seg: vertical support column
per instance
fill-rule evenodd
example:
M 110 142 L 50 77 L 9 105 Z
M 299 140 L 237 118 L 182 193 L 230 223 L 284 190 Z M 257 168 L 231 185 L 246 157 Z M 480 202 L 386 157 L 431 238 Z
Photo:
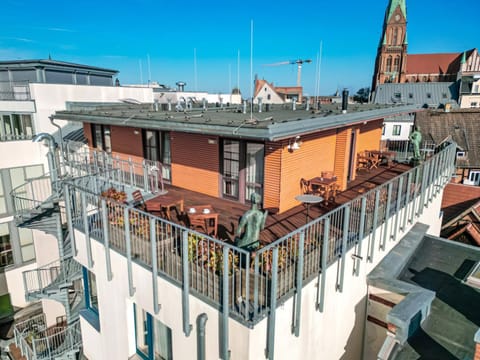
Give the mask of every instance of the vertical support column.
M 387 186 L 387 197 L 385 207 L 385 216 L 383 234 L 381 243 L 379 247 L 381 250 L 385 250 L 387 238 L 388 236 L 388 232 L 390 221 L 391 197 L 392 199 L 392 182 L 389 182 Z
M 158 314 L 160 308 L 158 300 L 158 277 L 157 254 L 157 247 L 156 242 L 157 244 L 156 229 L 156 222 L 154 218 L 149 218 L 150 232 L 151 253 L 152 273 L 152 279 L 153 301 L 153 305 L 155 314 Z
M 373 224 L 372 229 L 371 242 L 368 257 L 367 259 L 371 262 L 373 261 L 374 250 L 375 246 L 376 235 L 378 222 L 378 212 L 380 197 L 380 193 L 378 189 L 375 192 L 375 202 L 374 209 Z
M 84 224 L 84 229 L 86 244 L 87 259 L 87 263 L 89 268 L 92 268 L 94 263 L 93 264 L 91 245 L 91 241 L 89 227 L 89 222 L 87 208 L 86 196 L 85 192 L 81 192 L 81 197 L 82 213 Z M 98 212 L 97 215 L 98 217 Z
M 222 288 L 222 316 L 221 321 L 222 325 L 222 329 L 220 334 L 221 338 L 221 358 L 224 360 L 229 360 L 229 330 L 228 326 L 229 320 L 229 265 L 228 261 L 229 257 L 229 249 L 226 245 L 223 248 L 223 265 Z
M 296 274 L 295 309 L 295 315 L 294 324 L 292 328 L 292 331 L 297 338 L 299 336 L 300 326 L 301 313 L 302 299 L 303 277 L 304 253 L 305 231 L 301 231 L 299 240 L 298 245 L 298 254 Z
M 188 248 L 188 231 L 183 231 L 182 236 L 182 291 L 182 308 L 183 326 L 183 330 L 184 334 L 188 337 L 192 329 L 192 325 L 190 324 L 189 311 L 189 277 Z
M 323 312 L 324 308 L 326 280 L 326 274 L 328 263 L 328 250 L 329 236 L 330 218 L 326 217 L 324 220 L 324 226 L 321 256 L 321 278 L 317 287 L 317 296 L 316 309 L 321 312 Z
M 65 205 L 66 211 L 67 225 L 70 236 L 72 247 L 73 254 L 75 257 L 78 253 L 78 249 L 77 249 L 75 237 L 73 223 L 73 205 L 71 201 L 71 197 L 69 186 L 65 183 L 64 188 Z
M 124 226 L 126 242 L 126 246 L 127 268 L 127 272 L 129 288 L 129 296 L 133 296 L 136 290 L 137 289 L 133 286 L 133 282 L 132 259 L 131 241 L 130 230 L 130 221 L 124 221 Z M 124 219 L 129 219 L 129 208 L 125 206 L 124 211 Z
M 105 256 L 107 271 L 107 281 L 111 281 L 113 277 L 111 265 L 110 251 L 109 242 L 109 230 L 106 201 L 107 200 L 103 199 L 101 201 L 101 205 L 102 215 L 101 213 L 103 229 L 104 234 L 103 239 L 104 237 Z
M 337 285 L 337 290 L 343 293 L 343 288 L 345 268 L 346 260 L 347 246 L 347 242 L 349 238 L 349 233 L 350 211 L 350 205 L 348 204 L 344 210 L 343 232 L 342 243 L 342 252 L 340 262 L 341 260 L 340 272 L 339 277 L 340 275 L 339 281 Z
M 359 239 L 357 247 L 357 251 L 355 259 L 355 275 L 359 277 L 359 275 L 361 260 L 362 245 L 365 234 L 365 224 L 367 199 L 364 195 L 361 200 L 361 211 L 360 218 L 359 231 L 358 235 Z
M 274 247 L 272 256 L 271 279 L 270 307 L 269 311 L 267 327 L 267 347 L 265 353 L 266 358 L 269 360 L 274 360 L 275 332 L 276 308 L 277 283 L 278 269 L 278 247 Z
M 258 301 L 259 293 L 259 256 L 255 256 L 254 261 L 254 318 L 258 317 L 259 311 Z M 248 269 L 245 270 L 248 271 Z M 248 302 L 248 297 L 247 300 Z

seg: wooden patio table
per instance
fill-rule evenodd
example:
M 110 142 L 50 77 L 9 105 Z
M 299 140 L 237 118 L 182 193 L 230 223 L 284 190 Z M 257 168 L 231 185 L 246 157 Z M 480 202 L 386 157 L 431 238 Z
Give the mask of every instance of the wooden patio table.
M 215 211 L 211 205 L 201 205 L 199 206 L 190 206 L 187 210 L 188 217 L 190 221 L 190 225 L 202 227 L 208 235 L 212 234 L 215 238 L 217 235 L 218 221 L 219 213 Z
M 368 151 L 372 156 L 373 158 L 377 160 L 377 164 L 381 161 L 386 159 L 388 167 L 389 166 L 391 166 L 395 153 L 391 151 L 375 150 L 370 150 Z
M 337 178 L 313 177 L 315 178 L 310 179 L 309 181 L 310 185 L 314 191 L 313 187 L 318 187 L 319 191 L 319 194 L 325 198 L 326 202 L 328 202 L 328 201 L 333 194 L 334 197 L 334 193 L 337 182 Z
M 171 220 L 171 209 L 174 208 L 178 210 L 177 205 L 179 208 L 181 214 L 184 210 L 184 201 L 183 197 L 176 196 L 172 194 L 166 194 L 164 195 L 160 195 L 146 201 L 145 200 L 145 205 L 146 211 L 151 213 L 155 215 L 165 216 L 167 220 Z

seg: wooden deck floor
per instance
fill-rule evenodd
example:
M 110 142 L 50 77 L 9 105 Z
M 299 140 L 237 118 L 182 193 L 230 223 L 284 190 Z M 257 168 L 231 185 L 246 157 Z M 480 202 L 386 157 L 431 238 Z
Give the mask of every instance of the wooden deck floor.
M 183 197 L 186 211 L 191 206 L 203 205 L 210 204 L 219 214 L 218 233 L 216 237 L 233 243 L 239 220 L 245 211 L 249 210 L 250 206 L 229 200 L 217 198 L 173 186 L 165 185 L 169 193 Z M 349 183 L 348 189 L 337 194 L 336 202 L 327 206 L 321 205 L 309 206 L 309 218 L 316 218 L 322 215 L 336 207 L 345 203 L 359 196 L 370 189 L 382 184 L 410 169 L 410 166 L 402 164 L 394 164 L 390 167 L 381 167 L 369 171 L 363 170 L 359 171 L 356 180 Z M 306 223 L 306 207 L 300 203 L 299 205 L 281 214 L 269 214 L 267 218 L 265 229 L 260 233 L 260 239 L 262 243 L 269 243 L 278 239 L 295 230 Z M 185 225 L 185 215 L 179 214 L 179 216 L 174 216 L 173 220 Z

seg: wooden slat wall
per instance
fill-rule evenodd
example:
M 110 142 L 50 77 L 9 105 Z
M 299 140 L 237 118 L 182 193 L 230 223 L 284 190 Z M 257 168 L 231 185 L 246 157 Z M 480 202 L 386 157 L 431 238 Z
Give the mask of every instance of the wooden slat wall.
M 347 185 L 347 180 L 349 160 L 350 148 L 351 132 L 351 128 L 346 128 L 338 130 L 336 139 L 335 150 L 335 157 L 334 172 L 337 177 L 337 182 L 341 190 L 345 189 Z
M 141 129 L 129 127 L 110 126 L 112 142 L 112 152 L 116 154 L 121 154 L 122 159 L 126 154 L 127 156 L 126 158 L 130 157 L 136 161 L 139 159 L 143 160 L 143 153 L 142 134 Z
M 336 137 L 334 130 L 316 134 L 302 136 L 300 140 L 302 141 L 300 148 L 292 152 L 287 149 L 288 144 L 288 140 L 283 141 L 281 170 L 280 199 L 280 213 L 300 204 L 294 198 L 301 193 L 300 182 L 301 178 L 309 179 L 321 175 L 321 171 L 330 171 L 334 170 L 334 164 Z
M 356 143 L 356 153 L 366 150 L 375 150 L 379 148 L 380 141 L 381 137 L 383 120 L 380 119 L 375 121 L 369 122 L 367 124 L 359 126 L 359 131 Z
M 92 147 L 93 144 L 91 128 L 91 123 L 83 123 L 84 135 L 88 142 L 88 146 L 91 147 Z
M 172 184 L 181 187 L 209 195 L 219 197 L 219 141 L 218 137 L 176 132 L 171 132 L 172 175 Z M 215 140 L 215 144 L 208 144 L 208 139 Z
M 265 147 L 264 191 L 263 200 L 264 208 L 276 209 L 280 207 L 280 184 L 282 164 L 281 165 L 282 157 L 282 147 L 281 143 L 275 142 L 266 142 Z

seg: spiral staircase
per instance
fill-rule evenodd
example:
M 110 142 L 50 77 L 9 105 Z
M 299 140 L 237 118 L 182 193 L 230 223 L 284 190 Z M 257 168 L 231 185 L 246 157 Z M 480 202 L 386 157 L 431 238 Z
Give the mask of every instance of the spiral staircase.
M 84 301 L 82 281 L 82 266 L 73 259 L 74 253 L 70 234 L 66 225 L 62 190 L 63 180 L 46 175 L 32 180 L 11 191 L 16 211 L 15 220 L 17 226 L 42 231 L 57 238 L 59 258 L 54 262 L 23 272 L 23 279 L 27 301 L 37 301 L 45 299 L 53 300 L 62 303 L 65 309 L 65 316 L 58 319 L 56 326 L 48 327 L 44 315 L 30 319 L 15 326 L 14 332 L 16 345 L 26 359 L 77 359 L 81 351 L 82 346 L 79 319 L 79 312 L 84 306 Z

